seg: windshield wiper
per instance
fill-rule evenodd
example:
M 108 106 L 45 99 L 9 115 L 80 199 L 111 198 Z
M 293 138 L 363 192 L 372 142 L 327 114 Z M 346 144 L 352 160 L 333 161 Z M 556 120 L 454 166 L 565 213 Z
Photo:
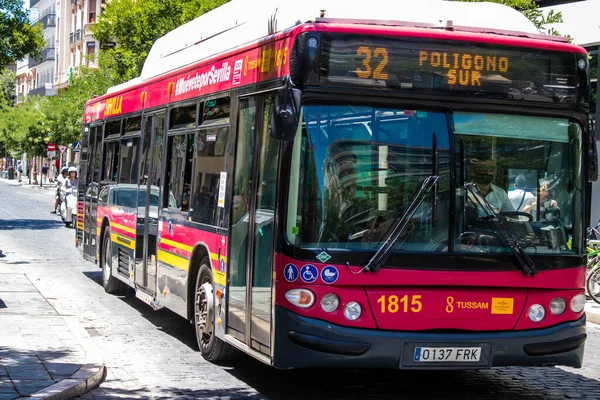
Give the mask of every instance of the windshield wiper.
M 410 219 L 422 203 L 426 194 L 430 192 L 431 188 L 437 183 L 439 176 L 433 175 L 424 179 L 420 187 L 412 199 L 409 206 L 403 214 L 397 218 L 392 226 L 390 234 L 375 254 L 363 268 L 372 272 L 377 272 L 385 263 L 392 251 L 394 246 L 398 241 L 401 235 L 404 231 Z M 406 236 L 404 240 L 408 239 Z M 400 244 L 404 242 L 403 240 Z
M 487 218 L 493 218 L 500 226 L 500 231 L 493 231 L 504 246 L 509 248 L 519 263 L 524 276 L 535 276 L 538 272 L 534 262 L 519 244 L 517 239 L 512 234 L 501 219 L 495 212 L 493 208 L 483 195 L 478 196 L 473 189 L 473 186 L 475 186 L 475 190 L 479 191 L 474 184 L 470 183 L 465 183 L 464 186 L 467 190 L 477 202 L 485 213 L 487 214 Z

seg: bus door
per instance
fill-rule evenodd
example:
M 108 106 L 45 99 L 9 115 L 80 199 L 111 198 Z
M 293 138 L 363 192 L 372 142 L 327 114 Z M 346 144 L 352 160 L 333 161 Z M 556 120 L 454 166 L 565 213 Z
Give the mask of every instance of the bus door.
M 84 199 L 85 203 L 84 210 L 83 251 L 85 259 L 96 260 L 97 238 L 97 207 L 102 159 L 102 147 L 103 125 L 91 126 L 90 131 L 87 149 L 89 154 L 87 167 L 85 173 L 85 186 Z
M 155 294 L 156 290 L 157 238 L 158 230 L 160 189 L 161 187 L 162 147 L 164 127 L 164 111 L 144 117 L 138 187 L 138 208 L 136 234 L 136 249 L 135 284 L 150 294 Z
M 237 127 L 237 137 L 231 220 L 231 235 L 229 251 L 229 303 L 227 323 L 228 333 L 263 354 L 271 355 L 271 326 L 274 220 L 276 195 L 276 187 L 279 153 L 279 142 L 271 138 L 270 131 L 273 98 L 271 94 L 240 99 Z

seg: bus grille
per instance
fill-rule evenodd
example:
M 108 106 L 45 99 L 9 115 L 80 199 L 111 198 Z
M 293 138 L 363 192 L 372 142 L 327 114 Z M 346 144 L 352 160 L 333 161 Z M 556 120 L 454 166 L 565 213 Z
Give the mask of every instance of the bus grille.
M 129 276 L 129 257 L 128 252 L 119 248 L 118 251 L 118 273 L 128 278 Z

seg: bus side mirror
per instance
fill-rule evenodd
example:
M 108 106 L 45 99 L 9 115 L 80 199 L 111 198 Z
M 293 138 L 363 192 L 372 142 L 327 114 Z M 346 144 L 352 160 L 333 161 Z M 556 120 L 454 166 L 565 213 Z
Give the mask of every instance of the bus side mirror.
M 289 75 L 285 80 L 284 86 L 277 90 L 274 101 L 274 111 L 272 115 L 272 124 L 271 135 L 275 140 L 289 141 L 293 141 L 298 127 L 300 112 L 300 105 L 301 93 L 299 89 L 294 88 Z

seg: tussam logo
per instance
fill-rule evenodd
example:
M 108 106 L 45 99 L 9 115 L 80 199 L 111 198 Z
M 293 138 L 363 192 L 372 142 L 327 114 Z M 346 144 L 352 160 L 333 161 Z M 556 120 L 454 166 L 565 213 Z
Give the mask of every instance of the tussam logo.
M 200 91 L 203 87 L 212 85 L 227 81 L 229 81 L 231 73 L 231 68 L 228 62 L 224 62 L 220 68 L 217 68 L 213 65 L 210 70 L 202 74 L 196 73 L 194 76 L 190 75 L 181 78 L 177 81 L 175 95 L 178 96 L 194 90 Z

